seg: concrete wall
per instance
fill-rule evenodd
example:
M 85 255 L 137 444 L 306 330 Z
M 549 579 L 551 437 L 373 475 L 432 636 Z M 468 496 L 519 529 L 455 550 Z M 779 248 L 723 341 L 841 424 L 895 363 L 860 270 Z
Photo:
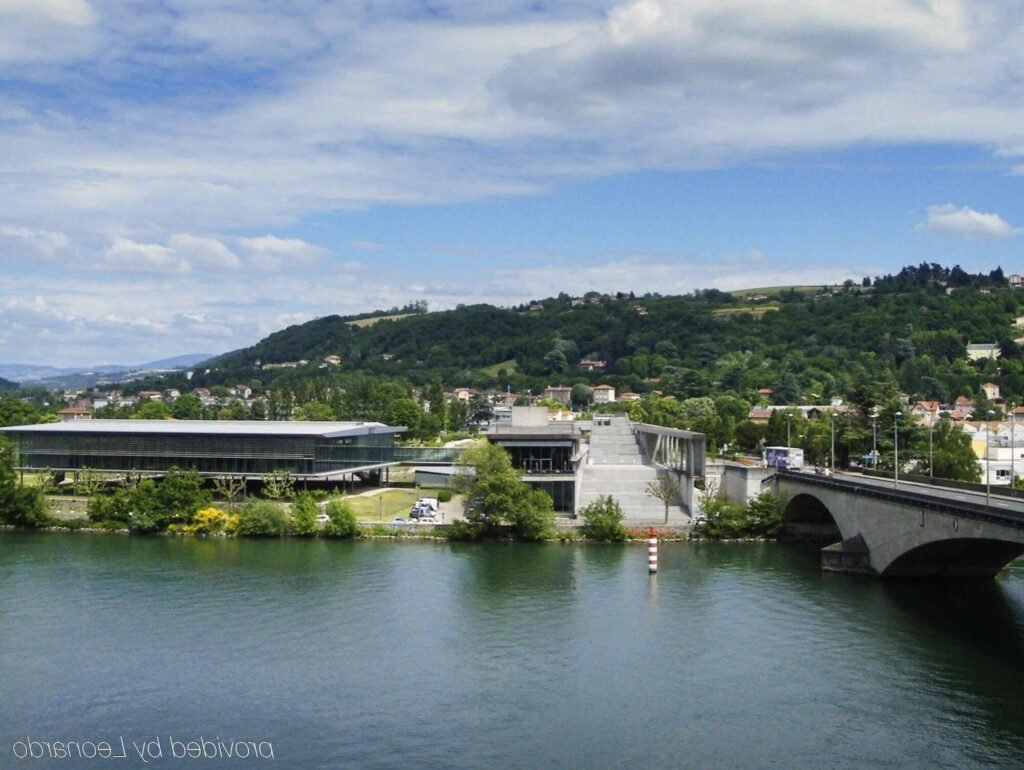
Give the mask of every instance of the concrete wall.
M 708 484 L 714 484 L 720 496 L 730 501 L 745 505 L 768 488 L 763 486 L 763 482 L 775 474 L 775 469 L 758 466 L 751 466 L 732 461 L 716 460 L 707 460 L 705 464 L 705 476 Z

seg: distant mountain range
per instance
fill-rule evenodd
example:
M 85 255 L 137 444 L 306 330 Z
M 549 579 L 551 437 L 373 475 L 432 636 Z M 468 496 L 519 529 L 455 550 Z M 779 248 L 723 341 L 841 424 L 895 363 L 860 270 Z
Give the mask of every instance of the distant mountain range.
M 20 384 L 43 385 L 49 387 L 84 387 L 100 381 L 120 382 L 165 371 L 186 368 L 213 357 L 209 352 L 198 354 L 187 354 L 130 366 L 113 364 L 98 365 L 90 367 L 71 367 L 65 368 L 31 364 L 0 364 L 0 379 L 8 380 Z

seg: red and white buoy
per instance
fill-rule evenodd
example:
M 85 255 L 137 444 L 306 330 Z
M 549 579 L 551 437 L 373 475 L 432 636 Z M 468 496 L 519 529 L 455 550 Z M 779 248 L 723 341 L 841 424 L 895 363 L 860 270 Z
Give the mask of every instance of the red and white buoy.
M 652 526 L 649 531 L 648 546 L 648 567 L 650 575 L 656 573 L 658 568 L 658 540 L 655 529 Z

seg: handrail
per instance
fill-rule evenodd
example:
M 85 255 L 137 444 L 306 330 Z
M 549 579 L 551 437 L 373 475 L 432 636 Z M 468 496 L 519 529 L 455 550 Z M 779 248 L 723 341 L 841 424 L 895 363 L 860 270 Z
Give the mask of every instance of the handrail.
M 944 499 L 931 495 L 905 489 L 889 489 L 872 485 L 859 483 L 853 480 L 830 477 L 813 476 L 799 472 L 780 469 L 775 476 L 776 480 L 787 480 L 808 485 L 836 489 L 860 496 L 907 504 L 938 512 L 964 516 L 978 520 L 991 522 L 1024 530 L 1024 512 L 995 510 L 988 506 L 972 502 Z

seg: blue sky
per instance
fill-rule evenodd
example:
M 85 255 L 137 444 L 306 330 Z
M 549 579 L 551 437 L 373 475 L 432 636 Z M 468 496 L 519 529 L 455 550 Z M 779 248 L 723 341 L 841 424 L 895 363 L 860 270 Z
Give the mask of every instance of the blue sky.
M 1020 271 L 1024 212 L 1024 9 L 1010 0 L 646 0 L 558 2 L 257 2 L 253 0 L 0 0 L 0 362 L 69 365 L 139 362 L 183 353 L 237 349 L 293 322 L 426 300 L 434 310 L 477 301 L 508 305 L 565 291 L 684 292 L 857 279 L 926 260 L 978 270 Z

